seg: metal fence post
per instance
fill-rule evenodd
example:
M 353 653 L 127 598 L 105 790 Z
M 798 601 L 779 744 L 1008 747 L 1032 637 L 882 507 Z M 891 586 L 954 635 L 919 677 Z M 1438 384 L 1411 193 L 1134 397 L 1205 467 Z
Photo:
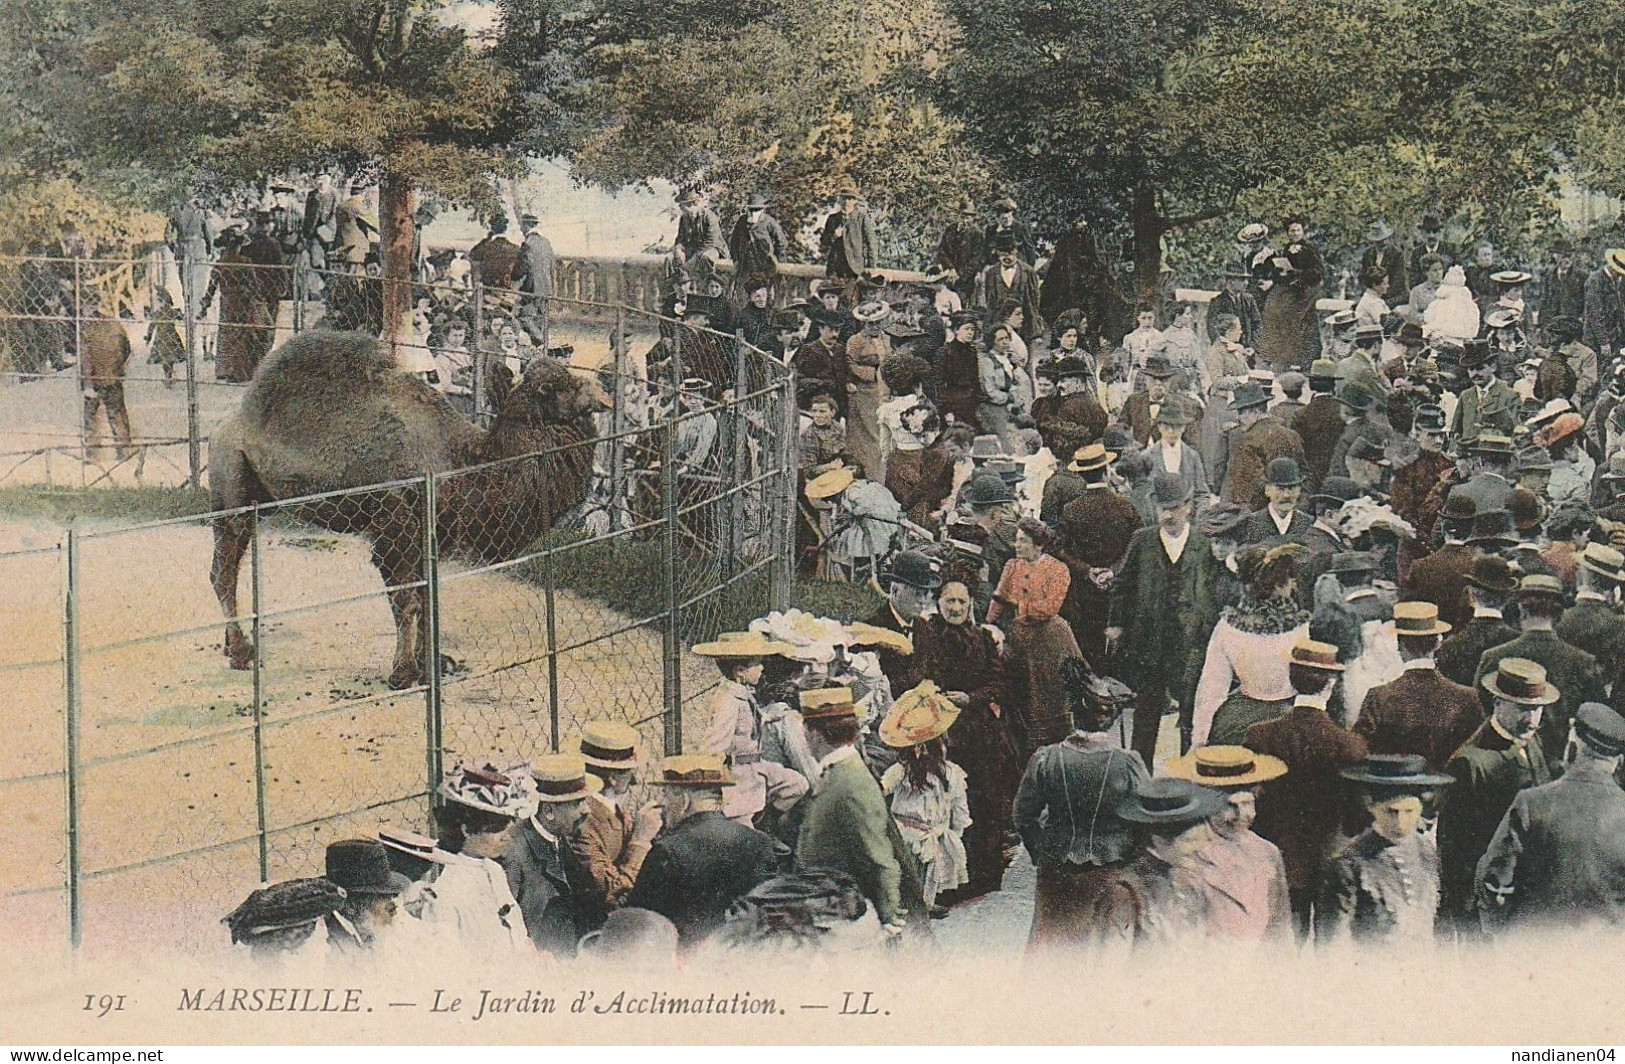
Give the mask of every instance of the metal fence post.
M 485 348 L 484 287 L 480 262 L 471 262 L 470 277 L 472 308 L 472 334 L 469 338 L 473 369 L 473 392 L 472 397 L 475 423 L 483 427 L 489 424 L 486 413 L 487 363 Z
M 611 340 L 614 378 L 612 395 L 609 502 L 611 531 L 617 531 L 631 523 L 627 519 L 630 509 L 626 499 L 625 466 L 625 442 L 621 434 L 626 430 L 625 383 L 628 370 L 625 334 L 624 265 L 617 266 L 614 312 L 614 329 Z
M 264 627 L 262 620 L 264 605 L 260 508 L 256 503 L 251 510 L 250 564 L 251 568 L 251 634 L 253 645 L 253 670 L 252 674 L 254 774 L 259 871 L 261 883 L 269 881 L 268 803 L 264 735 Z
M 80 737 L 81 689 L 79 673 L 80 659 L 80 637 L 78 611 L 80 542 L 76 521 L 70 520 L 65 539 L 64 652 L 65 719 L 66 736 L 65 763 L 68 921 L 70 944 L 76 950 L 82 945 L 82 850 L 80 834 Z
M 739 553 L 746 517 L 745 503 L 749 492 L 735 489 L 752 478 L 748 463 L 747 440 L 749 431 L 748 410 L 744 397 L 750 393 L 750 378 L 746 361 L 753 349 L 745 343 L 742 331 L 735 331 L 735 377 L 733 387 L 733 402 L 729 405 L 727 416 L 728 431 L 727 471 L 722 484 L 723 489 L 730 492 L 726 507 L 725 534 L 719 546 L 723 556 L 721 572 L 724 579 L 731 578 L 737 570 Z
M 660 477 L 663 521 L 663 557 L 665 565 L 665 623 L 663 632 L 664 686 L 664 745 L 666 755 L 679 754 L 682 748 L 681 640 L 679 631 L 678 528 L 678 513 L 675 468 L 676 457 L 675 436 L 677 421 L 673 418 L 663 427 Z
M 780 611 L 790 608 L 797 565 L 797 535 L 799 528 L 799 453 L 799 412 L 796 400 L 796 374 L 793 367 L 788 367 L 779 392 L 780 412 L 782 418 L 777 459 L 779 466 L 780 483 L 774 493 L 775 505 L 783 511 L 774 537 L 780 541 L 775 544 L 776 551 L 772 587 L 773 608 Z
M 549 743 L 551 751 L 557 753 L 560 749 L 559 663 L 557 645 L 555 587 L 556 580 L 553 549 L 543 551 L 542 558 L 544 593 L 544 614 L 547 657 L 548 697 L 550 737 Z
M 426 627 L 428 682 L 426 692 L 426 767 L 431 805 L 443 772 L 443 716 L 441 642 L 441 612 L 438 537 L 438 477 L 432 473 L 425 475 L 423 494 L 424 502 L 423 543 L 425 592 L 425 615 L 422 622 Z
M 83 310 L 81 262 L 76 252 L 73 262 L 73 336 L 76 378 L 80 399 L 81 415 L 79 419 L 79 434 L 81 463 L 80 468 L 80 487 L 85 487 L 85 463 L 90 460 L 88 437 L 91 426 L 90 419 L 84 416 L 86 405 L 83 397 L 86 385 L 82 338 Z M 112 428 L 109 418 L 110 433 Z
M 198 359 L 199 337 L 196 305 L 200 297 L 193 290 L 193 267 L 189 250 L 183 243 L 180 258 L 181 282 L 184 310 L 184 324 L 186 343 L 186 393 L 187 397 L 189 485 L 194 489 L 200 486 L 201 452 L 198 384 Z

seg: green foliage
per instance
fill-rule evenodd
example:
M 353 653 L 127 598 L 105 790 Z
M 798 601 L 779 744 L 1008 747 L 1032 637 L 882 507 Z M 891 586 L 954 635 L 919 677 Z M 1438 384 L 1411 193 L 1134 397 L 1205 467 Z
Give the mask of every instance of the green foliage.
M 130 524 L 203 514 L 209 511 L 209 499 L 206 491 L 183 488 L 110 488 L 85 491 L 74 491 L 36 487 L 0 487 L 0 513 L 19 518 L 44 518 L 61 523 L 74 519 Z

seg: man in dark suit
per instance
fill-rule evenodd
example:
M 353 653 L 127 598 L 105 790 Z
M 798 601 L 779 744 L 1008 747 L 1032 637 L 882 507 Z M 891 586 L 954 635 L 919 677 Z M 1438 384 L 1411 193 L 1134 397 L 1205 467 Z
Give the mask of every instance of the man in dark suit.
M 1405 253 L 1394 241 L 1394 231 L 1385 221 L 1379 220 L 1371 225 L 1366 233 L 1367 245 L 1363 253 L 1357 276 L 1363 277 L 1373 274 L 1379 274 L 1388 281 L 1387 291 L 1399 299 L 1409 292 L 1410 286 Z
M 1429 602 L 1436 606 L 1442 619 L 1458 633 L 1472 615 L 1467 579 L 1480 555 L 1478 549 L 1465 543 L 1477 511 L 1470 496 L 1458 489 L 1449 495 L 1440 516 L 1444 542 L 1437 550 L 1412 564 L 1400 580 L 1403 599 Z
M 1479 554 L 1465 578 L 1470 613 L 1467 622 L 1442 643 L 1435 656 L 1438 668 L 1442 675 L 1457 683 L 1470 686 L 1477 682 L 1478 664 L 1485 651 L 1517 639 L 1518 632 L 1504 621 L 1503 610 L 1517 586 L 1517 578 L 1507 561 L 1497 554 Z
M 976 280 L 989 259 L 983 231 L 976 223 L 977 209 L 974 201 L 967 197 L 959 203 L 956 217 L 945 228 L 932 262 L 939 268 L 953 271 L 954 276 L 949 282 L 954 291 L 960 295 L 963 302 L 969 303 L 973 297 Z
M 553 293 L 556 256 L 550 243 L 538 230 L 538 218 L 535 214 L 527 213 L 522 216 L 521 225 L 523 236 L 513 276 L 513 285 L 519 291 L 538 298 L 550 297 Z
M 716 263 L 727 257 L 729 253 L 720 218 L 704 201 L 695 189 L 684 190 L 679 199 L 680 215 L 673 250 L 680 252 L 685 263 L 699 285 L 702 293 L 714 273 Z
M 1581 702 L 1604 700 L 1604 679 L 1593 656 L 1564 642 L 1555 632 L 1555 623 L 1563 614 L 1564 590 L 1560 580 L 1550 575 L 1536 574 L 1522 577 L 1518 590 L 1522 634 L 1514 641 L 1486 650 L 1480 659 L 1476 680 L 1481 689 L 1485 679 L 1494 673 L 1499 662 L 1507 658 L 1525 659 L 1539 663 L 1562 696 L 1557 702 L 1547 706 L 1540 723 L 1538 739 L 1549 764 L 1561 763 L 1570 721 Z M 1479 694 L 1487 709 L 1492 703 L 1492 692 L 1484 687 Z
M 1308 378 L 1311 400 L 1294 418 L 1291 427 L 1298 433 L 1303 445 L 1306 477 L 1309 489 L 1314 491 L 1328 475 L 1332 454 L 1345 428 L 1341 405 L 1334 396 L 1338 381 L 1336 363 L 1321 358 L 1312 364 Z
M 1462 936 L 1479 936 L 1477 868 L 1508 808 L 1519 791 L 1548 782 L 1552 777 L 1536 736 L 1544 709 L 1560 697 L 1539 663 L 1507 657 L 1485 679 L 1494 703 L 1491 716 L 1450 759 L 1446 770 L 1456 781 L 1441 794 L 1437 834 L 1440 869 L 1439 926 L 1454 926 Z
M 535 813 L 513 829 L 507 849 L 499 863 L 504 866 L 510 889 L 521 910 L 528 933 L 537 948 L 562 959 L 575 956 L 578 940 L 590 928 L 575 897 L 575 887 L 588 878 L 570 844 L 586 813 L 586 801 L 593 790 L 602 787 L 601 781 L 587 775 L 583 758 L 568 754 L 548 754 L 537 757 L 531 766 L 539 803 Z
M 1452 435 L 1461 445 L 1472 446 L 1482 434 L 1509 437 L 1521 420 L 1521 401 L 1508 383 L 1495 376 L 1492 353 L 1487 341 L 1479 339 L 1465 341 L 1460 367 L 1467 372 L 1471 385 L 1461 391 L 1452 426 Z
M 1251 349 L 1256 347 L 1261 326 L 1261 310 L 1257 300 L 1248 289 L 1249 272 L 1240 265 L 1233 263 L 1226 267 L 1222 275 L 1221 289 L 1208 306 L 1207 319 L 1209 336 L 1217 336 L 1216 323 L 1225 315 L 1232 315 L 1240 322 L 1242 331 L 1240 341 L 1244 347 Z
M 1296 467 L 1304 461 L 1303 441 L 1296 432 L 1267 415 L 1269 394 L 1250 380 L 1235 389 L 1230 405 L 1239 418 L 1241 431 L 1234 441 L 1234 449 L 1229 456 L 1224 498 L 1251 511 L 1263 507 L 1267 501 L 1265 491 L 1267 469 L 1275 459 L 1290 458 Z
M 1271 461 L 1266 470 L 1264 493 L 1267 503 L 1245 518 L 1240 529 L 1240 541 L 1243 545 L 1252 544 L 1273 545 L 1283 541 L 1303 542 L 1314 524 L 1314 519 L 1299 508 L 1304 479 L 1300 464 L 1293 457 L 1280 457 Z
M 1432 770 L 1439 771 L 1485 719 L 1474 690 L 1439 675 L 1434 657 L 1442 636 L 1452 629 L 1440 619 L 1437 606 L 1429 602 L 1399 602 L 1394 607 L 1394 623 L 1398 648 L 1405 669 L 1398 678 L 1368 690 L 1353 730 L 1366 740 L 1371 754 L 1412 754 L 1424 757 Z
M 920 551 L 904 550 L 893 556 L 879 578 L 888 596 L 888 601 L 865 620 L 870 625 L 907 635 L 911 634 L 915 622 L 932 606 L 935 592 L 943 583 L 938 563 Z M 912 657 L 882 646 L 876 652 L 882 672 L 888 677 L 894 692 L 906 692 L 922 681 Z
M 986 228 L 983 241 L 988 257 L 985 262 L 996 262 L 1000 243 L 1008 239 L 1012 244 L 1023 262 L 1031 264 L 1037 260 L 1037 247 L 1030 227 L 1017 217 L 1018 204 L 1013 198 L 1006 196 L 993 203 L 994 221 Z
M 312 269 L 326 269 L 328 264 L 327 258 L 328 250 L 335 246 L 338 232 L 337 211 L 341 198 L 328 173 L 323 172 L 315 175 L 314 186 L 307 195 L 302 219 L 303 235 L 310 257 Z
M 1599 924 L 1615 928 L 1625 921 L 1625 795 L 1615 778 L 1625 752 L 1625 718 L 1602 704 L 1586 702 L 1576 713 L 1566 769 L 1558 780 L 1518 791 L 1489 844 L 1477 878 L 1481 914 L 1486 929 L 1543 927 L 1570 930 Z
M 738 280 L 775 279 L 780 263 L 788 256 L 789 242 L 782 226 L 767 210 L 767 197 L 759 192 L 750 196 L 732 231 L 729 244 Z
M 1030 343 L 1037 334 L 1040 281 L 1034 268 L 1019 258 L 1016 241 L 1010 233 L 999 236 L 995 245 L 996 261 L 982 270 L 976 286 L 975 303 L 983 312 L 986 323 L 991 325 L 1001 305 L 1008 299 L 1020 306 L 1024 313 L 1019 332 L 1023 340 Z
M 1109 465 L 1118 456 L 1097 442 L 1077 451 L 1072 464 L 1084 485 L 1083 493 L 1063 508 L 1058 527 L 1062 542 L 1063 558 L 1071 571 L 1071 581 L 1062 614 L 1072 627 L 1083 656 L 1090 662 L 1105 663 L 1105 632 L 1110 608 L 1110 593 L 1103 587 L 1113 570 L 1123 562 L 1132 536 L 1142 527 L 1139 512 L 1129 499 L 1111 489 L 1108 479 Z
M 1279 847 L 1286 870 L 1293 919 L 1300 941 L 1308 935 L 1325 868 L 1341 838 L 1339 828 L 1343 807 L 1338 785 L 1340 771 L 1366 759 L 1366 740 L 1333 722 L 1325 710 L 1346 667 L 1337 662 L 1337 647 L 1304 638 L 1292 649 L 1288 675 L 1295 692 L 1294 704 L 1282 718 L 1249 726 L 1244 746 L 1257 753 L 1277 757 L 1286 763 L 1289 772 L 1259 793 L 1255 833 Z
M 1625 620 L 1613 605 L 1617 589 L 1625 578 L 1625 554 L 1607 545 L 1592 543 L 1581 553 L 1576 575 L 1577 581 L 1575 604 L 1566 611 L 1556 627 L 1557 634 L 1566 642 L 1590 654 L 1596 659 L 1603 676 L 1614 679 L 1616 690 L 1625 696 L 1625 687 L 1620 686 L 1618 680 L 1625 668 Z
M 1427 256 L 1434 255 L 1442 259 L 1446 267 L 1456 261 L 1456 251 L 1443 241 L 1443 223 L 1436 215 L 1425 215 L 1419 227 L 1421 237 L 1411 250 L 1408 266 L 1408 273 L 1411 278 L 1422 278 L 1427 272 L 1422 260 Z
M 654 840 L 627 901 L 627 907 L 648 909 L 666 917 L 676 926 L 682 947 L 691 948 L 719 927 L 732 902 L 779 873 L 788 858 L 788 850 L 768 835 L 732 821 L 722 811 L 722 789 L 733 782 L 720 754 L 695 754 L 667 758 L 661 767 L 665 827 Z
M 1164 403 L 1184 403 L 1180 397 L 1170 395 L 1170 381 L 1175 373 L 1166 355 L 1159 352 L 1149 355 L 1142 372 L 1145 389 L 1130 396 L 1119 415 L 1120 423 L 1126 426 L 1133 441 L 1144 448 L 1157 440 L 1159 420 Z M 1181 437 L 1194 448 L 1200 444 L 1199 419 L 1190 419 Z
M 1625 249 L 1614 248 L 1607 251 L 1601 264 L 1587 278 L 1584 288 L 1583 327 L 1582 342 L 1605 361 L 1609 360 L 1625 341 Z
M 1192 491 L 1178 476 L 1162 473 L 1154 478 L 1153 498 L 1157 511 L 1157 525 L 1134 532 L 1112 591 L 1110 625 L 1105 632 L 1108 651 L 1116 645 L 1121 676 L 1136 692 L 1132 746 L 1148 766 L 1152 763 L 1163 716 L 1171 700 L 1178 705 L 1182 729 L 1190 726 L 1197 674 L 1218 613 L 1213 598 L 1216 564 L 1208 539 L 1191 524 Z
M 1560 317 L 1568 317 L 1580 320 L 1584 317 L 1586 278 L 1584 272 L 1576 268 L 1573 247 L 1566 241 L 1560 241 L 1552 250 L 1553 262 L 1541 273 L 1541 298 L 1539 310 L 1539 321 L 1546 323 Z
M 1345 383 L 1339 388 L 1338 401 L 1345 409 L 1346 426 L 1333 450 L 1328 469 L 1330 476 L 1351 476 L 1348 460 L 1361 440 L 1366 441 L 1381 452 L 1397 435 L 1379 406 L 1378 396 L 1358 383 Z
M 1397 514 L 1412 524 L 1416 531 L 1417 540 L 1407 541 L 1401 552 L 1400 576 L 1402 583 L 1411 564 L 1428 553 L 1434 541 L 1433 534 L 1437 511 L 1429 508 L 1441 505 L 1433 501 L 1435 489 L 1443 478 L 1455 468 L 1455 461 L 1442 451 L 1446 438 L 1444 412 L 1437 404 L 1425 403 L 1416 408 L 1410 433 L 1418 448 L 1415 458 L 1394 470 L 1390 484 L 1390 503 Z
M 864 206 L 855 184 L 847 182 L 839 193 L 839 208 L 827 218 L 820 239 L 820 246 L 826 261 L 826 277 L 853 280 L 876 268 L 878 264 L 878 248 L 873 220 Z

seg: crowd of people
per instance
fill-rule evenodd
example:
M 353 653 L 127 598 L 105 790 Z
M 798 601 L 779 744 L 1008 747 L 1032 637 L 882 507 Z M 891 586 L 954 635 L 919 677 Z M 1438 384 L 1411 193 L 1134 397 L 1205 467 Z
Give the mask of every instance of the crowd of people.
M 1280 247 L 1262 223 L 1243 228 L 1220 291 L 1206 306 L 1172 299 L 1114 312 L 1085 230 L 1062 235 L 1041 274 L 1033 235 L 1007 199 L 984 230 L 967 204 L 922 283 L 898 284 L 875 272 L 873 224 L 852 188 L 821 230 L 826 274 L 807 301 L 791 299 L 778 269 L 786 244 L 763 199 L 752 199 L 729 240 L 699 196 L 684 196 L 662 342 L 702 394 L 730 386 L 730 358 L 677 325 L 716 326 L 782 358 L 797 372 L 801 514 L 796 561 L 804 573 L 875 586 L 886 600 L 861 621 L 775 613 L 692 649 L 715 660 L 720 680 L 695 751 L 642 770 L 635 731 L 610 721 L 585 726 L 577 750 L 509 768 L 460 766 L 441 789 L 435 838 L 389 830 L 330 849 L 327 877 L 265 887 L 228 919 L 234 938 L 267 955 L 441 939 L 481 951 L 679 956 L 706 949 L 861 948 L 929 939 L 932 921 L 1001 889 L 1018 849 L 1037 868 L 1031 951 L 1206 942 L 1407 947 L 1625 919 L 1625 720 L 1607 703 L 1625 684 L 1625 405 L 1625 250 L 1608 250 L 1588 277 L 1564 244 L 1541 275 L 1500 266 L 1486 243 L 1460 263 L 1432 217 L 1408 249 L 1380 222 L 1359 255 L 1360 297 L 1342 310 L 1323 305 L 1324 259 L 1302 218 L 1289 221 Z M 736 303 L 719 273 L 734 262 Z M 643 770 L 659 799 L 631 787 Z

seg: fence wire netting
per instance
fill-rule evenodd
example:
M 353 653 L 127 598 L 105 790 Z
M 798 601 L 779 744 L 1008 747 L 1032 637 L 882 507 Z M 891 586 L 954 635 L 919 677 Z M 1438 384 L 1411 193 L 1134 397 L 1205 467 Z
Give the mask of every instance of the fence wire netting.
M 512 766 L 569 745 L 588 719 L 618 719 L 639 727 L 652 754 L 691 746 L 717 671 L 686 648 L 787 602 L 792 549 L 788 540 L 795 479 L 793 379 L 783 364 L 734 338 L 618 307 L 546 301 L 527 316 L 544 333 L 486 409 L 482 465 L 134 527 L 85 527 L 0 557 L 0 585 L 18 589 L 0 656 L 0 680 L 21 694 L 17 736 L 0 754 L 0 792 L 38 814 L 0 829 L 0 877 L 6 915 L 22 914 L 29 939 L 126 950 L 136 943 L 216 950 L 226 941 L 217 921 L 261 881 L 321 874 L 326 843 L 397 826 L 433 834 L 434 787 L 460 761 Z M 526 295 L 496 292 L 477 300 L 486 334 L 485 310 L 508 306 L 507 329 L 523 328 Z M 129 897 L 160 899 L 137 926 L 127 919 Z

